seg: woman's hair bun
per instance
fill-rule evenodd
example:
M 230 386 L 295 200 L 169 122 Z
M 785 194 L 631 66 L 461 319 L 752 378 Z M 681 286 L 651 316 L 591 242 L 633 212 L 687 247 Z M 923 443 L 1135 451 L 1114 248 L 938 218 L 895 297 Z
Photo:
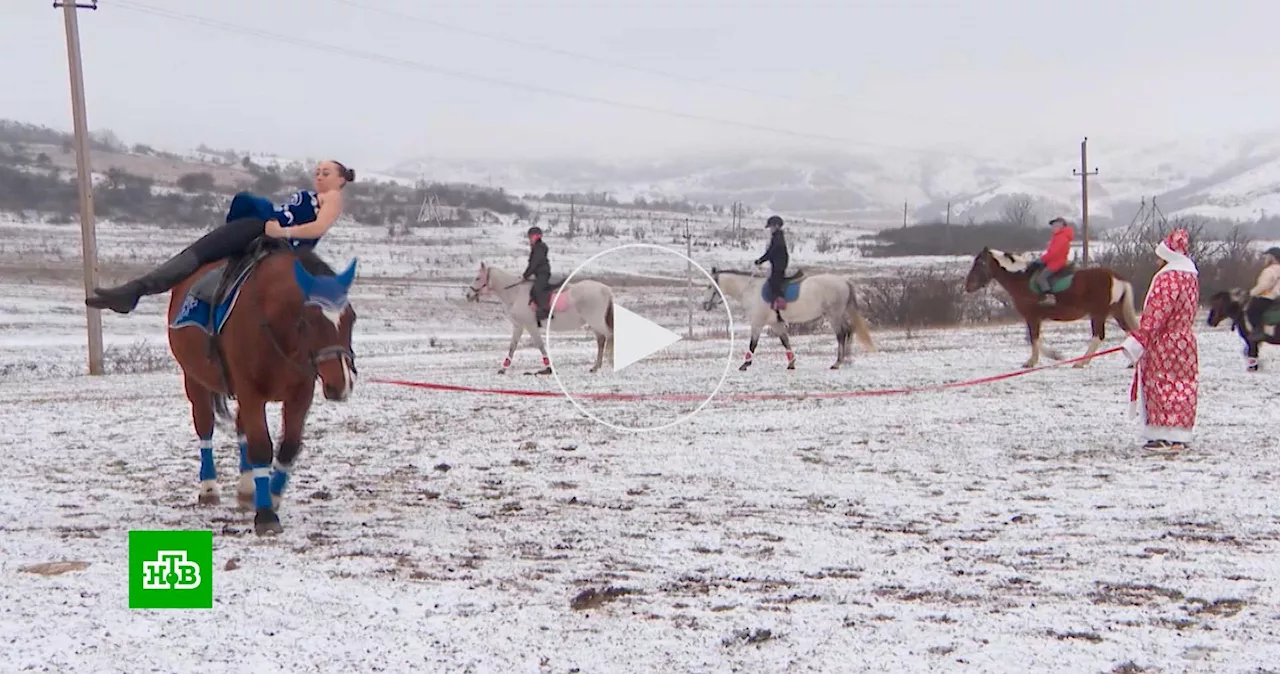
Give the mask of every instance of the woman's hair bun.
M 356 179 L 356 174 L 353 168 L 346 168 L 344 178 L 349 182 L 354 182 Z

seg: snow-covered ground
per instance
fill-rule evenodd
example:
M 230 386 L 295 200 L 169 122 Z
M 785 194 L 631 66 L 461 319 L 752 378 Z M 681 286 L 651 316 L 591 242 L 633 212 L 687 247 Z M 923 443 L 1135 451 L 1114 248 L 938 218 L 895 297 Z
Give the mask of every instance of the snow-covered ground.
M 434 391 L 372 383 L 379 378 L 557 392 L 552 379 L 495 374 L 509 331 L 496 304 L 465 304 L 461 291 L 481 257 L 516 269 L 521 246 L 516 232 L 494 232 L 470 258 L 418 244 L 336 238 L 335 262 L 352 250 L 368 261 L 355 294 L 360 384 L 349 403 L 316 402 L 304 451 L 281 513 L 285 534 L 262 540 L 234 507 L 196 508 L 197 448 L 177 373 L 165 354 L 161 298 L 148 298 L 133 316 L 103 316 L 113 366 L 142 372 L 86 377 L 81 292 L 74 279 L 10 274 L 0 286 L 0 415 L 6 460 L 0 463 L 0 649 L 4 671 L 235 671 L 786 672 L 1253 672 L 1280 663 L 1280 521 L 1274 434 L 1266 431 L 1279 387 L 1276 356 L 1263 349 L 1264 372 L 1245 374 L 1236 335 L 1201 326 L 1202 392 L 1197 443 L 1182 456 L 1144 455 L 1125 411 L 1131 371 L 1113 354 L 1082 370 L 1059 368 L 969 388 L 910 395 L 803 399 L 803 393 L 874 390 L 960 381 L 1015 370 L 1028 353 L 1018 326 L 915 332 L 876 330 L 877 352 L 857 350 L 844 371 L 828 371 L 834 348 L 829 334 L 797 339 L 800 369 L 788 373 L 776 339 L 764 339 L 751 372 L 731 371 L 718 397 L 691 420 L 658 433 L 620 433 L 591 421 L 566 400 Z M 127 530 L 150 528 L 213 529 L 216 607 L 211 611 L 152 612 L 127 609 Z M 723 368 L 721 340 L 690 345 L 679 362 L 656 358 L 599 378 L 631 393 L 701 393 L 695 372 Z M 1049 327 L 1046 340 L 1070 356 L 1084 351 L 1087 326 Z M 671 315 L 670 288 L 636 288 L 631 306 Z M 562 368 L 581 383 L 590 352 L 586 337 L 565 346 Z M 234 440 L 217 436 L 224 502 L 233 501 Z M 122 262 L 144 245 L 142 236 L 106 238 L 105 249 Z M 85 568 L 48 576 L 20 571 L 33 563 L 86 562 Z M 514 369 L 533 369 L 536 352 L 522 346 Z M 138 258 L 155 259 L 175 246 L 157 240 Z M 758 393 L 794 393 L 794 400 L 750 401 Z

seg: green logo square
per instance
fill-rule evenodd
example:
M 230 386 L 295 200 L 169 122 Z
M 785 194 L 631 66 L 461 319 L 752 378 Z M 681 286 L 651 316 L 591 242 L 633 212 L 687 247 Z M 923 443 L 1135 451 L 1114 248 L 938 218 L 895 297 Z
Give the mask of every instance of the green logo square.
M 147 530 L 131 530 L 128 534 L 129 562 L 129 609 L 211 609 L 213 605 L 213 531 Z

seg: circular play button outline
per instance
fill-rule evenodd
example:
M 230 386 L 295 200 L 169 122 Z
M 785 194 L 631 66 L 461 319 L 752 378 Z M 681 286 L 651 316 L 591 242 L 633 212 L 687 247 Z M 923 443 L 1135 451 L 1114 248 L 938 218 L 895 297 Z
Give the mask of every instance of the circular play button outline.
M 553 378 L 564 395 L 580 413 L 594 421 L 617 431 L 638 433 L 667 429 L 693 417 L 715 398 L 732 370 L 734 364 L 735 328 L 727 297 L 709 272 L 689 256 L 677 250 L 656 244 L 630 243 L 609 248 L 595 254 L 579 265 L 567 276 L 550 301 L 551 310 L 546 321 L 544 340 Z M 609 422 L 592 413 L 571 395 L 559 375 L 559 369 L 556 365 L 552 343 L 551 319 L 561 294 L 580 271 L 602 257 L 618 251 L 636 248 L 646 248 L 677 256 L 690 264 L 705 276 L 719 295 L 728 321 L 729 346 L 725 361 L 725 368 L 714 389 L 695 409 L 668 423 L 658 426 L 635 428 Z M 613 349 L 617 347 L 615 331 Z M 612 363 L 608 363 L 611 371 Z

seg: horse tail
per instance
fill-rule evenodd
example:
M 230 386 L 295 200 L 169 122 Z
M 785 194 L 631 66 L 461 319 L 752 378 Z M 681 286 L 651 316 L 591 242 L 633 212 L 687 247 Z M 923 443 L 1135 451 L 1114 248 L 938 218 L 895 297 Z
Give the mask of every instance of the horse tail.
M 1136 331 L 1139 327 L 1140 321 L 1136 312 L 1134 296 L 1134 288 L 1131 282 L 1117 278 L 1116 281 L 1121 284 L 1122 292 L 1120 301 L 1126 329 L 1131 332 Z
M 211 400 L 215 418 L 224 427 L 233 424 L 235 419 L 229 409 L 227 396 L 220 393 L 211 393 Z
M 614 314 L 612 298 L 610 300 L 607 306 L 604 319 L 606 325 L 612 334 L 614 327 Z
M 862 347 L 869 352 L 873 352 L 876 348 L 871 337 L 868 324 L 860 312 L 858 305 L 855 285 L 851 277 L 845 278 L 849 293 L 846 305 L 847 313 L 857 339 Z

